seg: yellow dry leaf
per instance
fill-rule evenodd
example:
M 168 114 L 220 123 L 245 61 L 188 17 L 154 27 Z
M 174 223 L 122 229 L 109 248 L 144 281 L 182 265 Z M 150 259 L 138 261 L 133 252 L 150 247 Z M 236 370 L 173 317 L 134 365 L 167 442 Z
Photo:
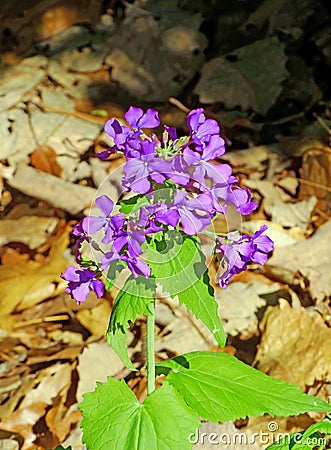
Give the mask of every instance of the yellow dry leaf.
M 52 217 L 25 216 L 17 219 L 5 219 L 0 222 L 0 245 L 4 245 L 10 242 L 20 242 L 28 245 L 31 249 L 35 249 L 47 241 L 49 234 L 53 232 L 58 222 L 58 218 Z
M 55 238 L 51 245 L 49 254 L 44 261 L 40 262 L 30 260 L 14 266 L 4 265 L 0 266 L 0 290 L 1 294 L 0 301 L 0 313 L 2 318 L 14 311 L 19 311 L 30 307 L 39 303 L 48 297 L 64 292 L 65 286 L 65 282 L 60 278 L 60 274 L 67 268 L 68 262 L 64 256 L 64 252 L 68 245 L 71 228 L 67 227 L 61 235 Z M 1 321 L 1 328 L 6 327 L 6 321 Z
M 91 309 L 86 309 L 80 310 L 76 313 L 76 317 L 81 324 L 87 329 L 95 336 L 101 337 L 105 335 L 109 322 L 111 311 L 110 303 L 102 298 L 102 302 L 95 307 Z
M 331 331 L 324 322 L 322 317 L 317 312 L 311 313 L 304 308 L 294 309 L 284 300 L 280 300 L 280 307 L 272 307 L 268 308 L 261 323 L 262 338 L 260 347 L 256 356 L 257 368 L 268 374 L 296 384 L 304 390 L 318 382 L 331 382 L 331 355 L 330 351 Z

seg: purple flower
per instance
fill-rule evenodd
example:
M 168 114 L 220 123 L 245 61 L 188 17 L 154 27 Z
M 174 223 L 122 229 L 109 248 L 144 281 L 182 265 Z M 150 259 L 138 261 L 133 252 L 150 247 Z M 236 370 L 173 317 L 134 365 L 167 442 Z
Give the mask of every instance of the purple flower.
M 128 230 L 120 230 L 113 242 L 113 249 L 119 254 L 126 245 L 127 251 L 130 256 L 135 257 L 139 256 L 142 252 L 141 245 L 145 240 L 145 234 L 140 231 L 136 229 L 136 225 L 132 222 L 128 224 Z
M 123 126 L 115 119 L 111 119 L 106 122 L 104 129 L 107 134 L 113 138 L 115 146 L 116 149 L 124 151 L 126 147 L 126 144 L 129 138 L 132 134 L 132 132 L 127 126 Z
M 84 241 L 90 242 L 91 240 L 88 234 L 88 218 L 86 217 L 80 221 L 73 229 L 72 234 L 78 238 L 76 241 L 76 260 L 78 264 L 82 263 L 82 257 L 80 253 L 80 250 Z
M 273 248 L 273 243 L 268 236 L 262 236 L 262 234 L 267 228 L 266 226 L 262 226 L 253 236 L 241 235 L 238 231 L 230 232 L 224 237 L 217 238 L 216 255 L 220 261 L 221 267 L 225 270 L 219 279 L 219 283 L 222 288 L 226 288 L 233 275 L 241 272 L 246 269 L 248 262 L 255 262 L 264 265 L 267 259 L 267 255 Z
M 86 299 L 90 291 L 94 291 L 99 299 L 103 295 L 104 291 L 104 286 L 103 282 L 95 278 L 95 273 L 87 269 L 79 269 L 73 266 L 69 266 L 61 276 L 64 280 L 68 281 L 68 286 L 65 291 L 79 304 L 86 301 Z
M 152 109 L 148 109 L 145 114 L 142 109 L 131 106 L 124 116 L 127 121 L 135 131 L 139 130 L 142 128 L 154 128 L 160 125 L 160 121 L 158 116 L 158 112 Z
M 254 233 L 251 239 L 252 252 L 250 257 L 252 261 L 262 265 L 266 263 L 268 257 L 268 253 L 272 251 L 274 247 L 273 241 L 267 236 L 261 234 L 267 229 L 267 225 L 263 225 L 258 231 Z
M 211 204 L 209 196 L 202 196 L 195 198 L 187 198 L 187 192 L 178 190 L 175 194 L 174 199 L 174 206 L 169 207 L 168 213 L 164 218 L 157 214 L 156 215 L 157 219 L 163 224 L 165 219 L 168 224 L 171 221 L 177 224 L 180 219 L 185 234 L 193 235 L 198 233 L 207 227 L 211 222 L 211 215 L 207 212 L 211 210 Z
M 169 170 L 169 163 L 158 157 L 155 151 L 155 142 L 143 141 L 140 144 L 140 156 L 135 158 L 130 158 L 125 165 L 124 169 L 125 175 L 122 181 L 123 185 L 128 189 L 132 189 L 134 192 L 142 194 L 147 193 L 151 188 L 150 178 L 158 183 L 163 183 L 166 177 L 161 173 Z
M 156 212 L 158 208 L 158 204 L 154 204 L 147 207 L 141 207 L 139 211 L 139 217 L 137 222 L 137 226 L 139 226 L 139 228 L 143 228 L 145 234 L 150 234 L 165 230 L 164 229 L 164 228 L 160 226 L 155 223 L 156 219 Z
M 123 227 L 126 219 L 122 213 L 112 216 L 111 215 L 114 205 L 113 201 L 106 195 L 102 195 L 96 199 L 96 204 L 101 212 L 102 212 L 103 216 L 94 216 L 88 217 L 86 222 L 85 227 L 89 233 L 93 234 L 102 228 L 104 228 L 105 235 L 102 242 L 106 244 L 110 243 L 117 234 L 119 230 Z
M 227 182 L 232 172 L 232 170 L 230 166 L 226 164 L 216 164 L 208 161 L 219 156 L 224 153 L 224 141 L 218 136 L 211 136 L 209 143 L 204 147 L 201 153 L 192 150 L 188 148 L 183 151 L 184 155 L 183 157 L 189 168 L 193 168 L 192 178 L 196 181 L 198 181 L 200 185 L 205 185 L 205 177 L 208 177 L 217 183 L 222 183 Z
M 220 130 L 218 125 L 216 121 L 212 119 L 206 119 L 202 108 L 200 108 L 190 112 L 187 117 L 187 122 L 191 135 L 192 141 L 196 144 L 203 147 L 209 142 L 211 136 L 215 135 L 219 136 Z
M 102 264 L 101 268 L 104 270 L 107 269 L 112 262 L 118 260 L 126 262 L 126 263 L 134 278 L 136 278 L 141 275 L 147 278 L 150 276 L 151 271 L 149 266 L 141 260 L 138 259 L 127 254 L 120 255 L 116 252 L 109 252 L 104 255 L 102 260 Z
M 234 185 L 238 180 L 234 177 L 230 176 L 227 182 L 223 183 L 218 183 L 205 191 L 210 195 L 213 207 L 215 211 L 220 213 L 225 214 L 228 205 L 231 204 L 236 208 L 238 212 L 245 215 L 250 214 L 257 206 L 255 201 L 251 201 L 251 195 L 248 189 L 242 189 L 239 187 Z

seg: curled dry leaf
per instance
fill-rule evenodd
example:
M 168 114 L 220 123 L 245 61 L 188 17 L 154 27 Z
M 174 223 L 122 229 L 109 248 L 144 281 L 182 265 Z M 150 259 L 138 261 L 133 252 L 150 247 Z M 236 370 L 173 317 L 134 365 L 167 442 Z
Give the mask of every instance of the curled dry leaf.
M 52 242 L 49 254 L 43 262 L 39 262 L 31 260 L 12 266 L 4 265 L 0 266 L 0 287 L 2 294 L 0 300 L 0 308 L 2 319 L 14 311 L 19 311 L 32 306 L 42 301 L 50 296 L 54 296 L 64 291 L 64 284 L 59 275 L 64 271 L 68 264 L 67 260 L 63 255 L 69 243 L 69 234 L 72 227 L 67 227 L 65 231 Z M 5 321 L 0 324 L 3 327 Z
M 256 357 L 257 367 L 267 374 L 278 377 L 295 384 L 304 389 L 317 383 L 331 382 L 331 357 L 330 350 L 331 330 L 324 322 L 320 314 L 308 311 L 304 307 L 293 309 L 286 300 L 281 300 L 279 306 L 268 308 L 260 325 L 262 336 L 261 344 Z

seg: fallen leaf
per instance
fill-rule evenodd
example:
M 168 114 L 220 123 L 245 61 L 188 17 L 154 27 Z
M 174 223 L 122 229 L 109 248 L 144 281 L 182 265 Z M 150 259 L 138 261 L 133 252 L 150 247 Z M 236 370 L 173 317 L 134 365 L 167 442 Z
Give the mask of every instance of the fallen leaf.
M 78 358 L 78 364 L 77 369 L 79 376 L 79 380 L 77 388 L 76 397 L 78 402 L 82 401 L 84 393 L 93 391 L 96 387 L 96 382 L 105 382 L 108 377 L 116 375 L 123 368 L 123 364 L 113 349 L 105 342 L 96 342 L 89 344 Z
M 285 247 L 293 244 L 298 241 L 306 239 L 304 233 L 302 229 L 298 227 L 294 227 L 289 229 L 284 229 L 283 226 L 278 223 L 268 221 L 264 220 L 251 220 L 243 223 L 243 230 L 249 234 L 252 234 L 259 230 L 261 226 L 266 225 L 269 229 L 264 233 L 271 238 L 274 243 L 275 247 Z
M 268 261 L 268 265 L 288 270 L 294 273 L 300 272 L 309 282 L 309 290 L 313 298 L 319 302 L 331 295 L 331 280 L 329 275 L 331 270 L 331 255 L 329 242 L 331 231 L 331 220 L 329 220 L 318 229 L 309 239 L 284 247 L 275 248 L 273 255 Z
M 42 402 L 43 403 L 35 403 L 25 408 L 21 408 L 16 411 L 9 417 L 1 421 L 1 429 L 17 433 L 24 438 L 24 443 L 20 450 L 38 450 L 41 448 L 34 445 L 34 442 L 37 437 L 33 430 L 34 425 L 35 425 L 39 418 L 43 416 L 46 410 L 46 404 Z
M 263 207 L 267 214 L 272 215 L 272 221 L 286 227 L 299 227 L 304 231 L 306 231 L 310 221 L 310 217 L 313 210 L 316 205 L 317 201 L 316 197 L 312 196 L 307 199 L 293 203 L 289 203 L 293 199 L 278 186 L 274 186 L 270 181 L 264 180 L 257 180 L 247 179 L 242 181 L 248 188 L 257 190 L 264 196 Z
M 156 21 L 153 14 L 147 13 L 143 10 L 138 11 L 134 8 L 128 9 L 126 20 L 117 28 L 116 33 L 108 39 L 109 53 L 105 60 L 107 66 L 111 68 L 111 78 L 134 97 L 146 101 L 167 101 L 169 97 L 177 95 L 182 89 L 194 76 L 204 59 L 203 51 L 206 47 L 207 41 L 205 37 L 199 30 L 201 23 L 201 14 L 192 14 L 188 11 L 184 11 L 174 4 L 172 8 L 180 12 L 182 16 L 180 20 L 171 21 L 171 15 L 168 7 L 165 11 L 157 10 L 157 16 L 161 19 Z M 150 3 L 145 7 L 150 8 L 154 7 Z M 153 53 L 153 58 L 145 57 Z
M 41 56 L 36 58 L 28 58 L 17 64 L 2 68 L 2 74 L 0 84 L 0 111 L 4 111 L 16 105 L 21 100 L 24 95 L 38 85 L 45 75 L 45 71 L 39 66 L 47 63 L 47 59 Z
M 8 180 L 8 184 L 18 190 L 23 192 L 28 195 L 38 198 L 47 202 L 51 205 L 55 207 L 64 209 L 72 214 L 76 214 L 91 204 L 96 194 L 96 190 L 90 187 L 71 183 L 49 174 L 45 173 L 23 164 L 19 164 L 14 176 L 11 180 Z
M 2 294 L 0 301 L 0 307 L 1 315 L 5 316 L 14 311 L 19 311 L 32 306 L 42 301 L 50 296 L 64 291 L 64 283 L 59 276 L 69 264 L 63 254 L 67 247 L 69 242 L 69 234 L 72 227 L 68 227 L 63 234 L 57 237 L 53 242 L 49 254 L 42 263 L 30 260 L 19 265 L 14 266 L 0 265 L 0 287 Z
M 225 291 L 219 288 L 215 289 L 215 298 L 219 305 L 219 313 L 222 320 L 225 332 L 233 336 L 243 333 L 250 335 L 255 333 L 258 326 L 258 319 L 257 314 L 258 310 L 266 306 L 267 302 L 262 296 L 274 293 L 280 290 L 280 285 L 277 283 L 267 284 L 260 281 L 253 280 L 247 283 L 237 282 L 231 283 Z M 237 307 L 240 302 L 240 308 Z
M 72 369 L 70 363 L 60 364 L 62 363 L 57 363 L 40 371 L 36 380 L 36 387 L 28 392 L 23 399 L 22 403 L 20 405 L 20 409 L 24 409 L 32 406 L 38 404 L 51 405 L 54 398 L 59 397 L 63 392 L 66 393 L 71 383 L 71 373 Z
M 251 147 L 243 150 L 233 150 L 222 155 L 221 159 L 229 162 L 232 167 L 243 167 L 247 169 L 252 169 L 263 168 L 263 162 L 268 160 L 271 155 L 276 155 L 277 146 L 275 145 L 266 146 L 264 145 Z
M 52 174 L 56 176 L 61 176 L 62 169 L 56 160 L 56 154 L 51 148 L 47 147 L 40 147 L 34 151 L 31 155 L 31 163 L 33 167 L 44 172 Z
M 317 199 L 314 195 L 304 200 L 294 203 L 281 204 L 277 204 L 270 206 L 269 211 L 271 215 L 274 222 L 279 224 L 285 227 L 298 227 L 305 231 L 306 231 L 310 222 L 311 215 L 317 203 Z
M 111 312 L 111 308 L 109 302 L 103 299 L 97 306 L 96 306 L 91 309 L 87 309 L 79 310 L 76 315 L 77 320 L 93 335 L 99 337 L 105 336 L 108 326 Z
M 331 382 L 331 359 L 330 348 L 331 330 L 324 322 L 320 314 L 301 307 L 293 310 L 286 300 L 280 300 L 280 305 L 268 308 L 260 325 L 262 337 L 256 358 L 257 367 L 267 374 L 278 377 L 298 385 L 304 390 L 318 382 Z
M 218 102 L 222 102 L 229 108 L 233 108 L 239 105 L 245 110 L 250 107 L 264 115 L 275 102 L 282 91 L 281 83 L 287 78 L 288 74 L 286 67 L 287 58 L 284 52 L 284 44 L 280 43 L 276 37 L 269 37 L 245 46 L 231 53 L 231 56 L 236 59 L 233 63 L 222 57 L 215 58 L 208 62 L 203 68 L 200 80 L 197 85 L 194 92 L 199 95 L 200 102 L 208 104 Z
M 58 219 L 54 217 L 40 217 L 28 216 L 13 220 L 3 219 L 0 223 L 0 245 L 4 245 L 11 242 L 20 242 L 26 244 L 31 249 L 35 249 L 37 248 L 47 241 L 48 237 L 55 229 L 58 223 Z

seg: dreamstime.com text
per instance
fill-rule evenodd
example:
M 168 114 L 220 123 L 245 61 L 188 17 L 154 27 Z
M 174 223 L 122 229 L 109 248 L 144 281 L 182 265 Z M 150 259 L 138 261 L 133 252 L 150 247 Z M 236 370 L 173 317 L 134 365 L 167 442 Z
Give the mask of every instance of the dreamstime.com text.
M 195 433 L 191 433 L 188 437 L 189 442 L 194 445 L 197 444 L 209 446 L 212 445 L 218 446 L 231 445 L 237 446 L 246 445 L 252 445 L 256 443 L 263 445 L 270 445 L 282 439 L 284 443 L 289 443 L 291 438 L 291 434 L 278 432 L 278 425 L 275 421 L 268 424 L 268 431 L 251 432 L 247 433 L 238 431 L 232 434 L 224 432 L 225 433 L 208 433 L 204 432 L 199 429 L 196 429 Z M 302 434 L 298 433 L 292 436 L 292 442 L 301 444 L 302 445 L 308 445 L 312 447 L 317 446 L 326 446 L 328 439 L 323 437 L 307 437 L 303 438 Z

